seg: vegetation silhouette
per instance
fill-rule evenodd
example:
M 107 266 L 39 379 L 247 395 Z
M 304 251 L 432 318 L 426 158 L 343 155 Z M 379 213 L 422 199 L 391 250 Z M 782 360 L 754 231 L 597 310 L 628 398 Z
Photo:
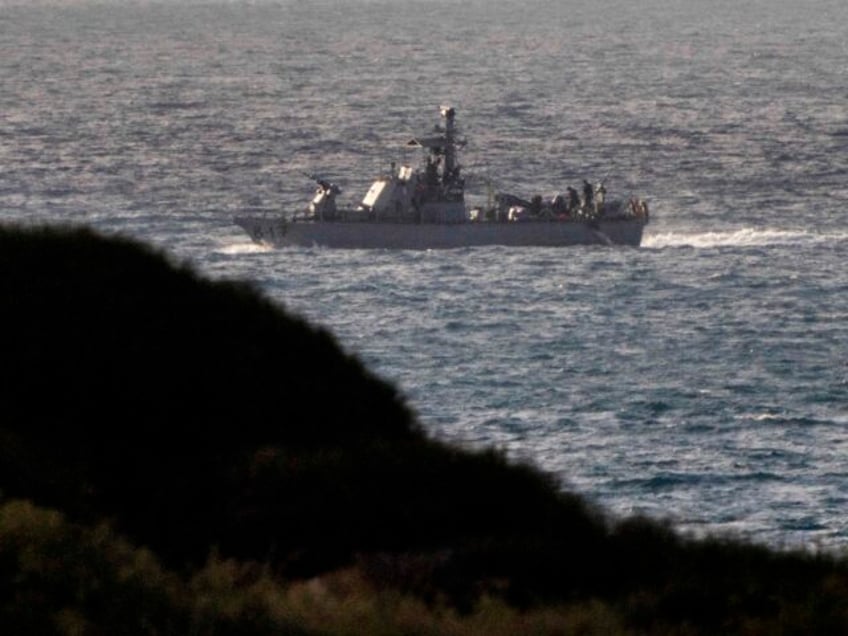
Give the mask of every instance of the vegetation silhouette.
M 400 393 L 340 348 L 331 334 L 291 315 L 246 283 L 208 280 L 148 247 L 126 238 L 104 238 L 85 228 L 0 228 L 0 289 L 5 300 L 0 385 L 5 414 L 0 425 L 0 577 L 26 581 L 26 593 L 1 608 L 0 618 L 23 625 L 56 616 L 73 589 L 88 579 L 22 563 L 51 563 L 45 554 L 72 551 L 79 542 L 88 548 L 75 553 L 80 572 L 125 571 L 130 560 L 141 582 L 128 588 L 116 574 L 102 578 L 131 605 L 132 589 L 151 602 L 149 632 L 272 633 L 283 628 L 255 586 L 259 580 L 279 598 L 285 584 L 354 569 L 378 596 L 391 590 L 420 600 L 419 612 L 444 604 L 469 618 L 491 597 L 522 613 L 565 604 L 604 608 L 588 623 L 651 633 L 760 633 L 804 627 L 804 633 L 838 633 L 848 625 L 848 563 L 836 556 L 777 552 L 728 540 L 682 538 L 660 523 L 641 519 L 614 521 L 534 467 L 509 463 L 498 451 L 468 451 L 433 440 L 422 430 Z M 217 615 L 196 624 L 200 593 L 192 584 L 223 572 L 237 572 L 229 589 L 229 606 L 242 607 L 239 620 Z M 117 619 L 96 603 L 76 608 L 78 622 L 109 626 Z M 54 605 L 55 612 L 20 614 L 21 603 Z M 53 529 L 49 539 L 39 539 L 39 523 Z M 302 626 L 285 623 L 290 633 L 311 633 Z M 335 633 L 324 623 L 317 632 Z

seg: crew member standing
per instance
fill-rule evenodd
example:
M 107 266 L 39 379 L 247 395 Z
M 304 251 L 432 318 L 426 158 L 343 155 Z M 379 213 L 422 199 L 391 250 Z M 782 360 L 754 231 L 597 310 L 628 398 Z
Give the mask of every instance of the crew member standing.
M 584 208 L 588 210 L 592 206 L 593 202 L 593 189 L 591 184 L 585 179 L 583 181 L 583 186 Z

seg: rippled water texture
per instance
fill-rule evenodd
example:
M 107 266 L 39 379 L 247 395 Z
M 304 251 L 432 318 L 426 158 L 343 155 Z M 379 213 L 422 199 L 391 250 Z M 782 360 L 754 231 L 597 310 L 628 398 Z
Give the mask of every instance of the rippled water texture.
M 400 386 L 433 434 L 467 444 L 495 445 L 548 470 L 615 513 L 646 512 L 694 532 L 731 532 L 776 546 L 847 548 L 848 280 L 844 266 L 848 252 L 848 7 L 842 0 L 719 2 L 469 1 L 97 2 L 0 0 L 0 221 L 84 223 L 151 242 L 212 276 L 250 279 L 283 305 L 335 331 L 343 345 Z M 641 249 L 475 249 L 417 253 L 256 248 L 230 222 L 234 212 L 302 209 L 312 190 L 302 172 L 323 171 L 355 202 L 391 160 L 416 160 L 402 144 L 435 123 L 441 103 L 453 103 L 468 143 L 463 161 L 476 197 L 486 197 L 486 179 L 514 192 L 552 194 L 584 179 L 605 179 L 610 195 L 635 194 L 649 198 L 653 216 Z

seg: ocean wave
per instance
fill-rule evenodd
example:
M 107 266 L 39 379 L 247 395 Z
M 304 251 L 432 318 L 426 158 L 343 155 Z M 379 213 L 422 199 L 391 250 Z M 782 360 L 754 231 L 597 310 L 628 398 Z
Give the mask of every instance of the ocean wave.
M 702 249 L 726 247 L 757 247 L 773 245 L 802 245 L 838 243 L 848 240 L 848 232 L 822 233 L 800 230 L 765 229 L 746 227 L 737 229 L 706 232 L 671 232 L 645 235 L 641 246 L 648 248 L 664 248 L 687 247 Z

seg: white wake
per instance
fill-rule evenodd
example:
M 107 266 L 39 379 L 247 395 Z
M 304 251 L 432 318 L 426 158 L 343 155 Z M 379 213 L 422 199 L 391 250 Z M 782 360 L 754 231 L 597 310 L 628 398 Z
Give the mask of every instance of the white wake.
M 682 247 L 705 248 L 728 247 L 756 247 L 774 245 L 786 245 L 832 243 L 848 240 L 848 233 L 824 233 L 802 230 L 794 230 L 766 229 L 746 227 L 737 229 L 711 232 L 673 232 L 645 235 L 642 242 L 642 247 L 653 248 Z

